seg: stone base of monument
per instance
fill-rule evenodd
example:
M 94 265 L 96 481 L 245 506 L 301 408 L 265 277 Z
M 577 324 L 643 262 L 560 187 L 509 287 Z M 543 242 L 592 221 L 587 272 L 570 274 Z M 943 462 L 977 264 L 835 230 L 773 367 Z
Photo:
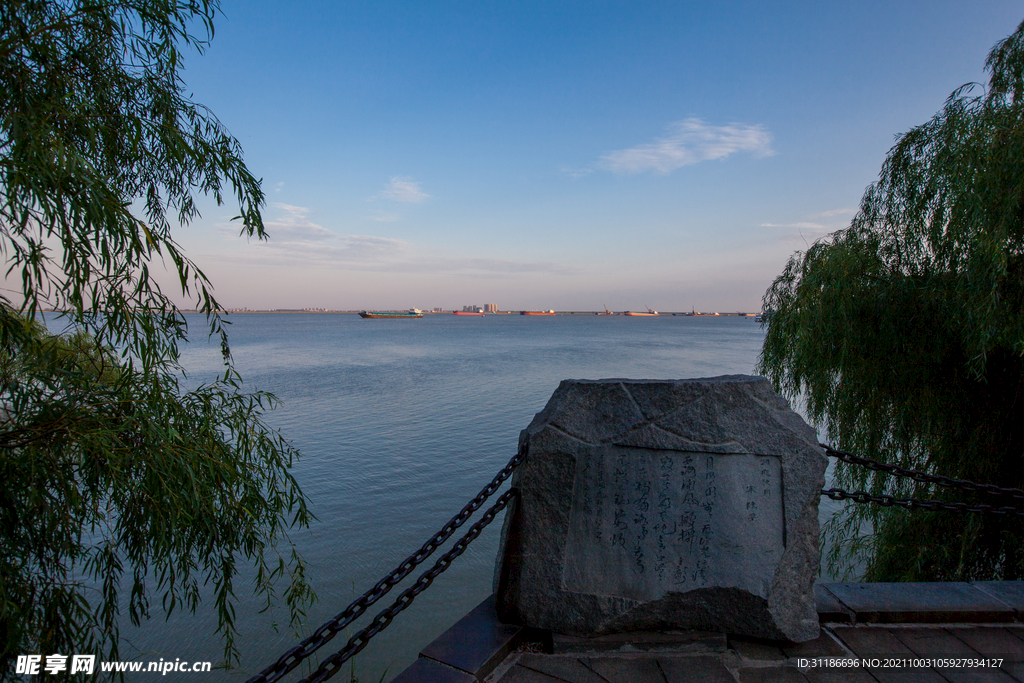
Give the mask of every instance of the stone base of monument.
M 980 582 L 976 583 L 816 584 L 814 594 L 823 634 L 813 641 L 794 643 L 709 633 L 618 634 L 587 639 L 552 634 L 499 623 L 491 596 L 421 651 L 419 658 L 391 683 L 516 683 L 620 681 L 666 681 L 670 683 L 728 681 L 825 681 L 863 683 L 876 680 L 859 666 L 806 669 L 813 659 L 877 658 L 886 653 L 907 657 L 1001 658 L 1003 668 L 944 670 L 950 680 L 1024 681 L 1024 582 Z M 873 669 L 878 680 L 899 681 L 941 680 L 930 668 Z M 673 651 L 657 640 L 672 637 L 685 639 L 675 645 L 694 649 Z
M 622 633 L 692 630 L 729 633 L 797 642 L 815 639 L 819 633 L 812 586 L 818 573 L 818 505 L 827 461 L 813 431 L 761 377 L 727 376 L 694 380 L 565 380 L 519 439 L 528 454 L 511 481 L 521 494 L 506 514 L 495 574 L 496 607 L 501 620 L 583 639 Z

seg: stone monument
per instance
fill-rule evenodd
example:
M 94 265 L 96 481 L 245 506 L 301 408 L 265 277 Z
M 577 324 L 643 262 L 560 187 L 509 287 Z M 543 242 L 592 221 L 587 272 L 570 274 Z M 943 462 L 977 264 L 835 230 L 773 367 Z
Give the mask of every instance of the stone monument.
M 574 636 L 592 636 L 631 631 L 696 629 L 794 641 L 813 640 L 819 633 L 812 587 L 819 567 L 817 510 L 827 461 L 813 431 L 761 377 L 735 375 L 693 380 L 564 380 L 519 439 L 529 454 L 511 479 L 520 494 L 506 514 L 495 574 L 496 602 L 501 619 Z

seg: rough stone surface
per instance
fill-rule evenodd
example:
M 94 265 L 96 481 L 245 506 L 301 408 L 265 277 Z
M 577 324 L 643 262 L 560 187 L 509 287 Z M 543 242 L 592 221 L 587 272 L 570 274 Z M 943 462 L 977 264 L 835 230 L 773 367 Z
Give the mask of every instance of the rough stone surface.
M 763 378 L 739 375 L 693 380 L 565 380 L 520 437 L 529 454 L 511 480 L 522 494 L 506 515 L 495 574 L 496 609 L 503 620 L 584 637 L 642 630 L 701 629 L 800 642 L 817 638 L 819 631 L 812 585 L 818 573 L 818 504 L 827 462 L 813 432 Z

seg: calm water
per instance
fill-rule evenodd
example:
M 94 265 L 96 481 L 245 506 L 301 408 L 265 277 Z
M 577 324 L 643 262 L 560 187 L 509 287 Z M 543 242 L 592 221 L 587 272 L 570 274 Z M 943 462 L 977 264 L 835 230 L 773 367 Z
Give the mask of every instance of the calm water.
M 231 316 L 230 341 L 237 366 L 249 387 L 274 392 L 284 403 L 268 420 L 303 452 L 294 471 L 319 520 L 310 531 L 292 537 L 310 564 L 310 579 L 320 601 L 308 612 L 308 631 L 340 611 L 423 543 L 472 497 L 514 454 L 519 434 L 564 378 L 689 378 L 753 372 L 764 334 L 757 322 L 739 318 L 559 316 L 549 317 L 436 315 L 417 320 L 363 320 L 352 314 L 238 314 Z M 499 517 L 446 572 L 355 659 L 355 671 L 361 682 L 389 680 L 414 660 L 418 651 L 489 594 L 501 522 Z M 195 617 L 158 618 L 125 634 L 144 659 L 220 660 L 213 613 L 203 611 Z M 242 633 L 243 669 L 251 676 L 297 642 L 285 625 L 276 635 L 271 622 L 287 620 L 285 611 L 258 615 L 258 605 L 243 600 L 236 617 Z M 193 379 L 211 378 L 219 368 L 219 350 L 201 338 L 187 349 L 183 360 Z M 354 626 L 356 631 L 419 575 L 417 571 Z M 347 639 L 340 635 L 320 652 L 325 656 L 341 648 Z M 192 329 L 203 329 L 197 316 Z

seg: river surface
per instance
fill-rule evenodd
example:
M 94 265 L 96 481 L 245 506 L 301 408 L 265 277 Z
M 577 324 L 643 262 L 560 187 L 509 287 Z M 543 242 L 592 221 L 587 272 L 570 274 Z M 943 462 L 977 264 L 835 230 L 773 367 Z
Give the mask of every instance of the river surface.
M 519 433 L 543 407 L 562 378 L 686 378 L 753 373 L 765 332 L 751 319 L 732 317 L 640 317 L 571 315 L 550 317 L 429 315 L 419 320 L 365 320 L 349 314 L 247 313 L 230 315 L 230 342 L 236 365 L 249 388 L 274 392 L 284 403 L 267 418 L 303 453 L 293 470 L 318 519 L 309 531 L 293 533 L 293 540 L 309 564 L 309 578 L 319 600 L 308 612 L 307 633 L 339 612 L 416 549 L 472 498 L 515 453 Z M 489 595 L 501 521 L 500 516 L 452 567 L 355 658 L 355 676 L 364 683 L 389 680 L 413 661 L 419 650 Z M 131 650 L 144 660 L 220 660 L 214 610 L 205 604 L 196 615 L 157 616 L 140 628 L 124 628 Z M 263 668 L 296 643 L 283 609 L 262 613 L 240 581 L 237 623 L 241 631 L 242 672 L 212 674 L 217 679 L 241 680 Z M 205 340 L 201 317 L 188 318 L 197 339 L 183 351 L 191 382 L 212 378 L 220 367 L 219 347 Z M 418 570 L 349 630 L 354 633 L 419 575 Z M 348 638 L 341 634 L 320 652 L 325 656 L 341 648 Z M 211 674 L 170 675 L 163 680 L 194 680 Z

